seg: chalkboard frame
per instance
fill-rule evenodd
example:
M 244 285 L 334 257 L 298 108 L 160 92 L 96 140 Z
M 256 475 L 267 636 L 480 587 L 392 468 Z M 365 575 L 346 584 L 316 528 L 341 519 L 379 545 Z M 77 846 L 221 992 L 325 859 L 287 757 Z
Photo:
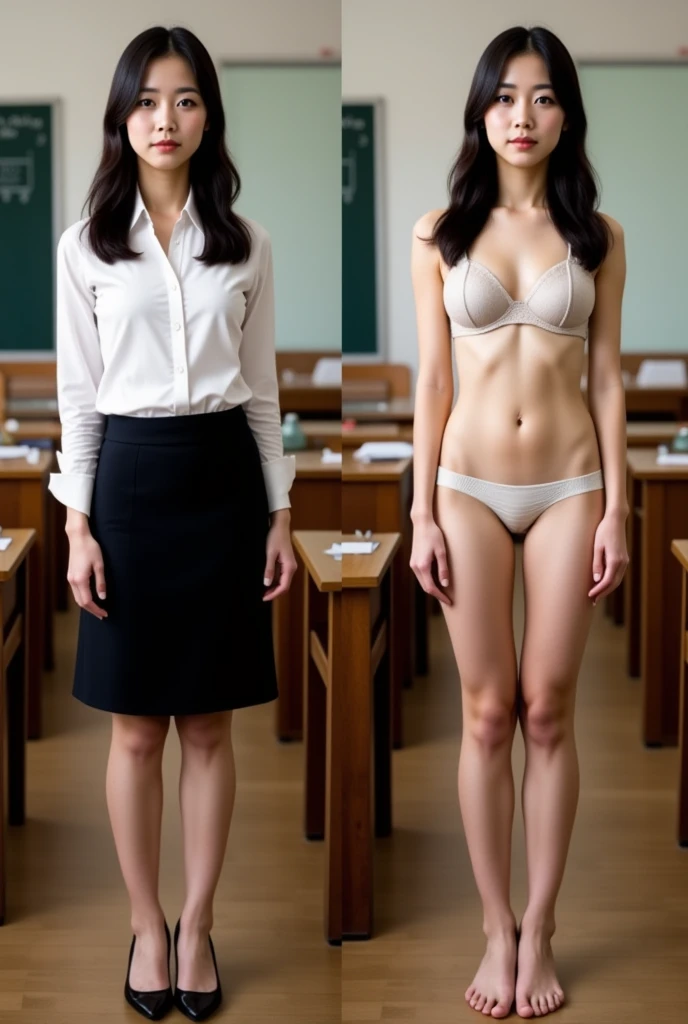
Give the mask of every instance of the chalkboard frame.
M 6 98 L 0 93 L 0 107 L 20 107 L 42 105 L 51 107 L 51 151 L 52 183 L 52 283 L 53 327 L 52 348 L 40 350 L 8 350 L 0 352 L 0 359 L 9 362 L 56 362 L 56 268 L 57 244 L 64 228 L 63 186 L 62 143 L 64 106 L 62 98 L 58 96 L 30 96 L 18 97 L 16 95 Z
M 386 210 L 384 206 L 385 191 L 385 101 L 383 97 L 349 96 L 342 96 L 342 107 L 347 105 L 372 106 L 374 113 L 375 132 L 374 136 L 375 212 L 376 266 L 377 287 L 376 292 L 376 315 L 377 351 L 373 353 L 342 353 L 343 364 L 387 362 L 389 349 L 387 297 L 387 261 Z

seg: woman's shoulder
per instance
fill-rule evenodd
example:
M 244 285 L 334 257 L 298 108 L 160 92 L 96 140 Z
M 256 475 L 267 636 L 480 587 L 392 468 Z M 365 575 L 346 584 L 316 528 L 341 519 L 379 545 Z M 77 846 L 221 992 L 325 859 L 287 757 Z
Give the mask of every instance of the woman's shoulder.
M 87 228 L 90 218 L 83 218 L 66 228 L 62 233 L 58 241 L 58 251 L 62 251 L 66 254 L 76 254 L 88 249 L 88 235 Z
M 429 211 L 416 220 L 413 229 L 413 236 L 418 238 L 424 240 L 431 236 L 440 217 L 446 213 L 446 208 L 434 209 Z
M 266 228 L 260 223 L 252 218 L 241 214 L 240 218 L 243 223 L 249 230 L 252 240 L 259 249 L 271 243 L 270 235 Z
M 610 215 L 601 211 L 598 211 L 599 216 L 604 220 L 611 231 L 615 241 L 623 238 L 623 229 L 620 223 Z

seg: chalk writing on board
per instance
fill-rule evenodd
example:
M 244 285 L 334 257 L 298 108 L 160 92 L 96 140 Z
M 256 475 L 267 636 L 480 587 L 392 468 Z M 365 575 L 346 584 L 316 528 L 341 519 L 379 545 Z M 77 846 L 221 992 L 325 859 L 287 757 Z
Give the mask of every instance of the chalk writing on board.
M 18 137 L 20 129 L 25 129 L 38 132 L 45 130 L 46 126 L 44 117 L 26 113 L 20 114 L 16 114 L 4 115 L 0 114 L 0 140 L 5 139 L 14 139 Z
M 354 200 L 356 194 L 357 178 L 357 173 L 356 154 L 355 150 L 350 150 L 348 156 L 342 158 L 342 201 L 347 204 L 351 204 Z
M 34 172 L 34 160 L 32 151 L 28 151 L 25 157 L 6 157 L 0 156 L 0 200 L 4 203 L 8 203 L 16 196 L 22 204 L 28 203 L 33 192 L 35 179 Z

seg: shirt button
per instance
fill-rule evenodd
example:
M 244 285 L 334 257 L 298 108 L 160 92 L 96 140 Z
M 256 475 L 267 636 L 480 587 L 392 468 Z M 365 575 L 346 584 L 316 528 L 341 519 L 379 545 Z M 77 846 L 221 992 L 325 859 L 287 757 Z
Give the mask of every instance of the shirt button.
M 177 366 L 177 371 L 179 374 L 183 374 L 184 372 L 184 367 L 180 366 L 178 368 Z
M 175 322 L 173 326 L 174 326 L 174 329 L 178 331 L 181 329 L 181 325 L 179 322 Z
M 180 240 L 178 238 L 175 242 L 175 245 L 179 245 L 180 244 Z
M 172 285 L 172 290 L 175 291 L 176 291 L 178 286 L 176 285 L 178 284 L 174 283 Z

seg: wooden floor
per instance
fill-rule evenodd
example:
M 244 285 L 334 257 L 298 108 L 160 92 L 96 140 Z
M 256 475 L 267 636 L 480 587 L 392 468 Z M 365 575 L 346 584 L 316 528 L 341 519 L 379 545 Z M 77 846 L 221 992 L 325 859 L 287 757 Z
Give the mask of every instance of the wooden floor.
M 581 773 L 581 791 L 575 830 L 557 910 L 557 930 L 553 944 L 568 1005 L 548 1017 L 562 1024 L 676 1024 L 688 1020 L 688 855 L 675 841 L 677 750 L 645 750 L 639 738 L 639 681 L 626 678 L 624 632 L 609 623 L 599 603 L 579 682 L 576 727 Z M 407 748 L 394 753 L 394 834 L 376 844 L 376 939 L 343 947 L 343 1023 L 366 1021 L 437 1023 L 486 1020 L 463 1001 L 483 952 L 482 916 L 461 824 L 456 782 L 461 722 L 459 683 L 443 617 L 433 617 L 430 642 L 431 674 L 404 693 Z M 520 786 L 524 761 L 521 734 L 517 730 L 513 758 L 517 794 L 512 863 L 512 907 L 520 920 L 527 896 L 520 800 Z M 524 621 L 519 561 L 514 616 L 518 651 Z
M 120 874 L 105 803 L 105 771 L 109 746 L 110 716 L 75 702 L 70 693 L 77 620 L 76 609 L 57 615 L 55 672 L 45 676 L 45 738 L 28 745 L 27 825 L 8 830 L 8 921 L 0 930 L 0 1024 L 115 1024 L 142 1020 L 124 1001 L 123 988 L 130 943 L 129 902 Z M 212 1020 L 265 1024 L 329 1024 L 341 1019 L 341 949 L 328 946 L 323 936 L 322 910 L 323 846 L 304 841 L 301 828 L 302 744 L 279 745 L 272 736 L 273 704 L 237 711 L 234 732 L 238 780 L 237 800 L 225 866 L 216 898 L 213 935 L 225 997 L 224 1008 Z M 160 896 L 171 929 L 179 916 L 183 886 L 177 789 L 180 747 L 172 724 L 164 756 L 165 800 Z M 183 1019 L 176 1009 L 169 1018 Z

